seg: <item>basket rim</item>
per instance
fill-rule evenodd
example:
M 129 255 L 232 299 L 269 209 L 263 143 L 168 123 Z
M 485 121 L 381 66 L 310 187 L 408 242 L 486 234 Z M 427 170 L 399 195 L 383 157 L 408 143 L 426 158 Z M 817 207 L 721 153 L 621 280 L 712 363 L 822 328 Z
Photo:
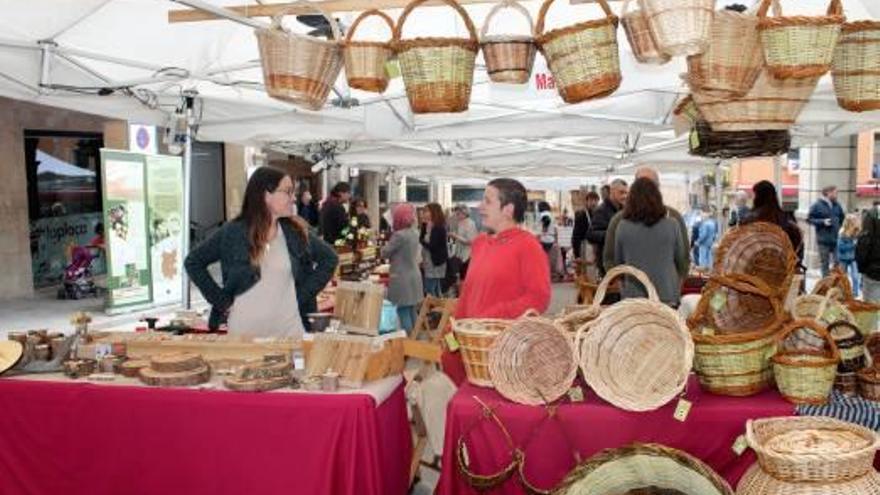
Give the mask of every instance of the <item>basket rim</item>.
M 812 26 L 816 27 L 832 25 L 842 25 L 845 21 L 844 15 L 832 15 L 830 16 L 797 16 L 760 18 L 757 28 L 760 31 L 782 28 L 804 26 Z
M 871 30 L 880 30 L 880 21 L 870 20 L 861 20 L 859 21 L 845 22 L 842 26 L 841 31 L 847 33 L 858 32 L 862 31 Z
M 535 35 L 535 41 L 540 48 L 560 37 L 573 34 L 590 29 L 596 29 L 611 25 L 614 29 L 615 39 L 616 37 L 616 32 L 619 22 L 619 18 L 615 16 L 586 21 L 563 27 L 554 29 L 545 33 Z
M 837 429 L 843 429 L 873 440 L 869 446 L 848 452 L 833 454 L 835 462 L 855 457 L 861 457 L 880 448 L 880 435 L 873 431 L 863 426 L 829 417 L 809 416 L 793 416 L 791 417 L 779 417 L 751 419 L 746 422 L 746 439 L 750 446 L 758 455 L 784 461 L 791 461 L 796 459 L 827 458 L 828 454 L 809 452 L 794 454 L 783 454 L 767 449 L 764 445 L 764 439 L 758 439 L 758 434 L 755 430 L 763 425 L 778 422 L 787 422 L 792 426 L 785 431 L 813 428 L 818 429 L 829 429 L 833 427 Z
M 479 41 L 458 37 L 417 37 L 415 38 L 400 40 L 394 40 L 389 43 L 395 52 L 400 53 L 413 49 L 424 48 L 438 48 L 459 47 L 471 51 L 476 55 L 479 49 Z

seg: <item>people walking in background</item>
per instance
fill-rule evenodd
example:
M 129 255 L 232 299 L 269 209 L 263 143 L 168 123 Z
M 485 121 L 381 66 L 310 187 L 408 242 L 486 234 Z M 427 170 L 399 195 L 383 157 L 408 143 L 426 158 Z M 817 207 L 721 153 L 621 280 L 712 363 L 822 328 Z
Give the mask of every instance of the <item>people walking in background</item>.
M 332 189 L 329 196 L 324 203 L 320 212 L 320 226 L 323 238 L 328 243 L 332 245 L 341 237 L 342 233 L 349 225 L 349 216 L 345 209 L 344 205 L 349 202 L 351 195 L 351 190 L 350 185 L 346 182 L 339 182 Z
M 447 235 L 445 216 L 441 206 L 436 203 L 429 203 L 422 211 L 422 223 L 420 231 L 420 242 L 423 247 L 423 262 L 425 281 L 425 293 L 441 298 L 443 293 L 442 286 L 443 281 L 446 276 L 446 266 L 448 258 Z
M 864 300 L 869 302 L 880 303 L 880 202 L 875 202 L 874 206 L 863 215 L 861 233 L 858 238 L 856 249 L 856 260 L 858 269 L 862 276 L 862 284 Z
M 735 196 L 734 203 L 734 208 L 732 209 L 728 223 L 728 227 L 734 227 L 740 225 L 749 215 L 750 211 L 747 205 L 748 199 L 748 194 L 744 191 L 738 191 Z
M 856 243 L 861 229 L 860 220 L 857 214 L 849 214 L 845 218 L 839 234 L 836 252 L 837 259 L 841 267 L 849 276 L 854 297 L 860 296 L 860 280 L 858 268 L 855 257 Z
M 718 225 L 709 207 L 704 207 L 702 213 L 702 218 L 700 224 L 696 243 L 699 255 L 698 264 L 701 268 L 707 269 L 711 269 L 713 265 L 713 253 L 712 249 L 718 236 Z
M 302 218 L 313 228 L 318 228 L 320 222 L 318 209 L 316 204 L 314 203 L 311 192 L 308 189 L 304 189 L 300 194 L 299 200 L 297 202 L 297 213 Z
M 388 259 L 390 264 L 387 298 L 396 306 L 401 328 L 409 331 L 413 328 L 416 317 L 416 307 L 423 298 L 423 284 L 419 264 L 421 260 L 421 247 L 419 241 L 419 232 L 413 228 L 416 215 L 415 208 L 409 203 L 396 204 L 392 209 L 392 225 L 393 233 L 389 241 L 381 250 L 382 257 Z
M 539 241 L 546 255 L 551 277 L 556 279 L 557 274 L 555 269 L 556 265 L 556 249 L 558 242 L 558 230 L 552 214 L 550 205 L 545 200 L 538 203 L 539 221 L 539 226 L 540 230 L 538 236 Z
M 592 227 L 587 233 L 587 239 L 595 248 L 597 255 L 597 263 L 600 272 L 600 276 L 604 276 L 605 270 L 603 263 L 603 254 L 607 230 L 612 219 L 616 213 L 622 209 L 626 201 L 628 190 L 627 182 L 622 179 L 615 179 L 610 185 L 610 191 L 607 199 L 597 208 L 592 220 Z
M 460 281 L 464 281 L 466 277 L 471 257 L 471 251 L 472 245 L 478 234 L 475 222 L 471 219 L 469 210 L 466 205 L 458 205 L 454 211 L 457 221 L 454 230 L 448 235 L 455 241 L 455 255 L 461 262 L 459 275 Z
M 586 261 L 594 262 L 596 254 L 595 252 L 586 253 L 586 248 L 592 249 L 588 243 L 585 244 L 587 233 L 592 225 L 592 218 L 600 200 L 599 194 L 594 191 L 589 191 L 585 197 L 585 208 L 576 212 L 574 220 L 574 227 L 572 235 L 572 248 L 575 259 L 580 259 Z M 586 260 L 589 254 L 590 259 Z
M 822 196 L 810 208 L 808 216 L 808 222 L 815 227 L 820 260 L 822 278 L 827 276 L 833 263 L 831 258 L 836 258 L 836 251 L 838 235 L 845 216 L 844 210 L 837 200 L 837 186 L 829 186 L 822 189 Z

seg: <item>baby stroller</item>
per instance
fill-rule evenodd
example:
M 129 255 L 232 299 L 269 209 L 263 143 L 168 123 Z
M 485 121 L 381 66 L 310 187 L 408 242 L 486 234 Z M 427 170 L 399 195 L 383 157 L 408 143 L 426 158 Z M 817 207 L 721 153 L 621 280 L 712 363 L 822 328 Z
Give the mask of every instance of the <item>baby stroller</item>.
M 63 277 L 63 283 L 62 287 L 58 289 L 58 299 L 80 299 L 87 296 L 97 297 L 98 293 L 98 288 L 95 283 L 94 277 L 92 271 L 92 263 L 96 258 L 88 247 L 78 246 L 72 250 L 72 261 L 65 269 Z

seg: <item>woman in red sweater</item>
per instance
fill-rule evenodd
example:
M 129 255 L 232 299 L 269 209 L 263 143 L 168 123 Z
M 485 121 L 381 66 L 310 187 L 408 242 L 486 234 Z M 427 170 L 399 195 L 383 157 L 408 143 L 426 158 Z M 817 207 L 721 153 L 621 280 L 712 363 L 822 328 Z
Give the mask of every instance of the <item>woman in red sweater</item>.
M 543 249 L 533 234 L 521 228 L 527 204 L 527 195 L 525 187 L 516 180 L 503 178 L 491 181 L 487 186 L 480 208 L 482 223 L 492 233 L 479 235 L 472 244 L 471 264 L 458 301 L 455 317 L 459 319 L 470 318 L 490 318 L 515 319 L 530 309 L 543 313 L 549 305 L 551 294 L 549 269 Z M 444 349 L 442 361 L 444 371 L 457 385 L 466 379 L 460 355 Z

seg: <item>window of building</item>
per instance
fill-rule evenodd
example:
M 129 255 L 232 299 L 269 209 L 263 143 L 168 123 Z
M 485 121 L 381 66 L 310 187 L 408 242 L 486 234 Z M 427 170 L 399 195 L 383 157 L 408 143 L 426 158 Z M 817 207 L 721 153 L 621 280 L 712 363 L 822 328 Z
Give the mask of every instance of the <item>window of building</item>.
M 430 201 L 430 193 L 429 191 L 430 187 L 429 182 L 411 178 L 407 178 L 406 189 L 406 198 L 408 202 L 417 203 L 426 203 Z

